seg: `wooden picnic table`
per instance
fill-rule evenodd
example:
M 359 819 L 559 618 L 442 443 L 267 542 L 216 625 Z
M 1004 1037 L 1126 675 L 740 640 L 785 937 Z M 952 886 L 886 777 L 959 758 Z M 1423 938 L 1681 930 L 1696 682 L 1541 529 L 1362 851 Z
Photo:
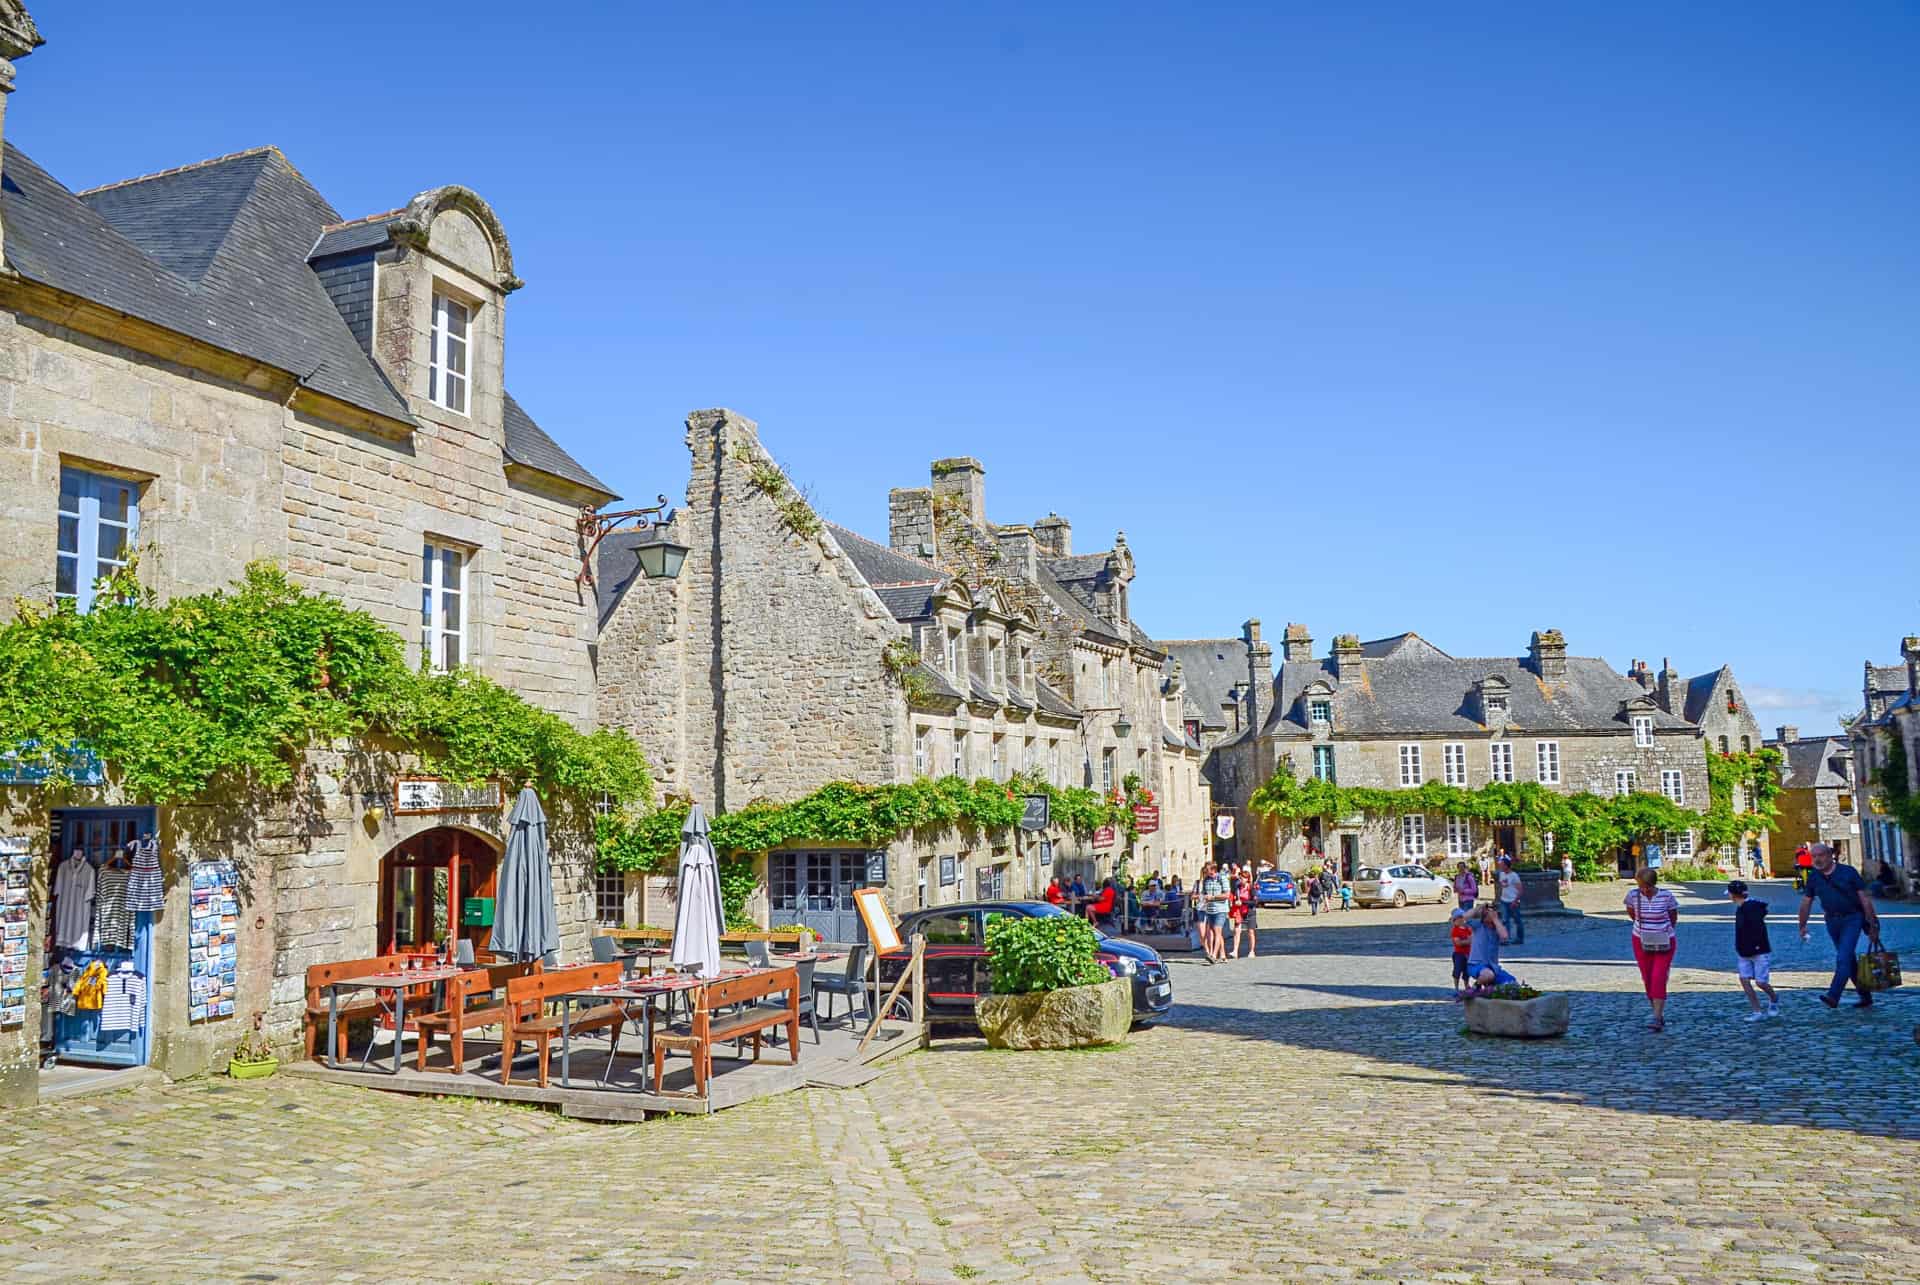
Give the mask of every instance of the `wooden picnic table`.
M 403 1041 L 405 1029 L 406 991 L 412 987 L 436 985 L 475 969 L 456 965 L 416 969 L 405 969 L 365 975 L 336 981 L 329 985 L 327 1064 L 330 1069 L 339 1069 L 337 1053 L 339 999 L 341 992 L 359 990 L 372 992 L 381 1012 L 391 1015 L 394 1023 L 393 1064 L 387 1074 L 398 1074 L 401 1067 Z M 372 1056 L 371 1040 L 360 1064 L 364 1070 Z M 384 993 L 393 996 L 391 1005 L 380 998 Z M 416 1029 L 416 1040 L 424 1038 Z
M 793 985 L 798 986 L 797 970 L 790 967 L 760 968 L 723 968 L 712 979 L 680 974 L 623 979 L 618 985 L 587 988 L 560 994 L 562 1051 L 559 1080 L 562 1087 L 570 1087 L 571 1012 L 574 1002 L 618 1005 L 630 1020 L 638 1021 L 642 1034 L 641 1091 L 657 1090 L 659 1086 L 651 1084 L 652 1035 L 646 1012 L 656 997 L 689 994 L 691 998 L 709 985 L 738 978 L 782 971 L 795 974 Z M 609 1087 L 607 1081 L 618 1050 L 618 1034 L 612 1037 L 607 1058 L 598 1082 L 601 1088 Z

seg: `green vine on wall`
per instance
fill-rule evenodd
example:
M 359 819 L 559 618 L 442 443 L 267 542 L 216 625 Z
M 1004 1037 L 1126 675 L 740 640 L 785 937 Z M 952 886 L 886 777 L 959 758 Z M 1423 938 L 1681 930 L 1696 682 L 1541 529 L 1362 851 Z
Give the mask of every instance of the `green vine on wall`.
M 649 798 L 652 786 L 647 764 L 631 737 L 608 729 L 586 734 L 471 670 L 431 673 L 408 668 L 401 639 L 369 615 L 324 595 L 302 591 L 272 564 L 256 563 L 229 589 L 160 602 L 131 564 L 103 583 L 89 614 L 20 602 L 17 617 L 0 629 L 0 746 L 28 766 L 47 768 L 53 787 L 73 784 L 67 747 L 82 746 L 99 756 L 128 796 L 156 804 L 181 803 L 222 782 L 276 788 L 291 782 L 300 754 L 312 744 L 371 733 L 388 738 L 419 757 L 425 769 L 467 782 L 498 777 L 594 800 L 606 795 L 625 805 Z
M 710 816 L 710 840 L 721 854 L 758 853 L 799 842 L 871 847 L 884 845 L 904 834 L 962 827 L 986 834 L 1011 830 L 1023 818 L 1025 794 L 1045 794 L 1049 799 L 1053 825 L 1085 838 L 1100 826 L 1131 824 L 1131 809 L 1103 799 L 1093 790 L 1058 787 L 1018 775 L 1006 783 L 983 779 L 970 781 L 952 775 L 881 786 L 834 781 L 789 804 L 756 801 L 737 811 Z M 688 806 L 684 800 L 670 799 L 660 809 L 635 817 L 619 811 L 597 818 L 600 867 L 606 870 L 672 871 Z
M 1888 812 L 1908 835 L 1920 838 L 1920 796 L 1912 791 L 1909 782 L 1909 759 L 1904 740 L 1897 732 L 1889 738 L 1886 762 L 1875 772 Z
M 819 536 L 823 525 L 804 494 L 792 487 L 785 475 L 770 459 L 759 459 L 749 464 L 749 483 L 754 489 L 773 501 L 783 523 L 790 533 L 804 540 Z
M 1765 749 L 1727 753 L 1708 752 L 1709 807 L 1702 824 L 1703 842 L 1710 848 L 1738 847 L 1750 833 L 1778 829 L 1776 801 L 1782 789 L 1780 774 L 1782 755 L 1778 750 Z M 1748 811 L 1736 811 L 1734 804 L 1735 786 L 1745 785 L 1752 805 Z
M 919 667 L 921 658 L 918 651 L 909 639 L 899 638 L 889 642 L 882 650 L 883 666 L 898 685 L 910 706 L 922 706 L 931 701 L 934 695 L 933 683 Z

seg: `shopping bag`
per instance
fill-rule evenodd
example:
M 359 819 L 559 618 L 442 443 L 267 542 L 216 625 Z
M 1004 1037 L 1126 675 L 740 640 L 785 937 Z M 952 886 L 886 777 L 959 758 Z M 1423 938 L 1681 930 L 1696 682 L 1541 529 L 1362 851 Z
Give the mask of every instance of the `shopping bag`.
M 1888 990 L 1900 986 L 1902 979 L 1898 953 L 1880 948 L 1876 942 L 1876 948 L 1857 955 L 1855 971 L 1855 984 L 1859 990 L 1867 992 Z

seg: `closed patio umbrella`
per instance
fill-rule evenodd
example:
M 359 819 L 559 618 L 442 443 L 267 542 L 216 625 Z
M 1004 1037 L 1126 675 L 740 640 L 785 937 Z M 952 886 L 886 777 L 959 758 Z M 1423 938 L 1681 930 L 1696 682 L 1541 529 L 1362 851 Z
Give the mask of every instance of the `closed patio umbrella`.
M 718 888 L 716 863 L 703 810 L 695 803 L 684 822 L 678 868 L 678 904 L 669 960 L 677 966 L 694 966 L 702 978 L 715 977 L 720 965 L 721 900 Z
M 509 816 L 506 852 L 498 877 L 496 912 L 490 947 L 497 955 L 516 961 L 547 959 L 558 952 L 559 936 L 547 840 L 547 819 L 533 788 L 523 787 Z

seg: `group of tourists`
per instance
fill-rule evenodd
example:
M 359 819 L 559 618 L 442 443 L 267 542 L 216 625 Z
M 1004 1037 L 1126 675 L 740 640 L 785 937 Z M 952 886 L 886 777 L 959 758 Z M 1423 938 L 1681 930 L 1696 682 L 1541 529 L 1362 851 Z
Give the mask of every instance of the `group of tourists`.
M 1241 958 L 1242 942 L 1246 945 L 1246 958 L 1257 958 L 1258 903 L 1255 874 L 1243 863 L 1208 862 L 1195 888 L 1196 923 L 1205 962 L 1209 966 L 1230 959 Z
M 1337 901 L 1339 909 L 1348 910 L 1352 909 L 1352 888 L 1340 876 L 1331 864 L 1309 867 L 1302 878 L 1311 913 L 1317 916 L 1323 903 L 1331 913 Z

